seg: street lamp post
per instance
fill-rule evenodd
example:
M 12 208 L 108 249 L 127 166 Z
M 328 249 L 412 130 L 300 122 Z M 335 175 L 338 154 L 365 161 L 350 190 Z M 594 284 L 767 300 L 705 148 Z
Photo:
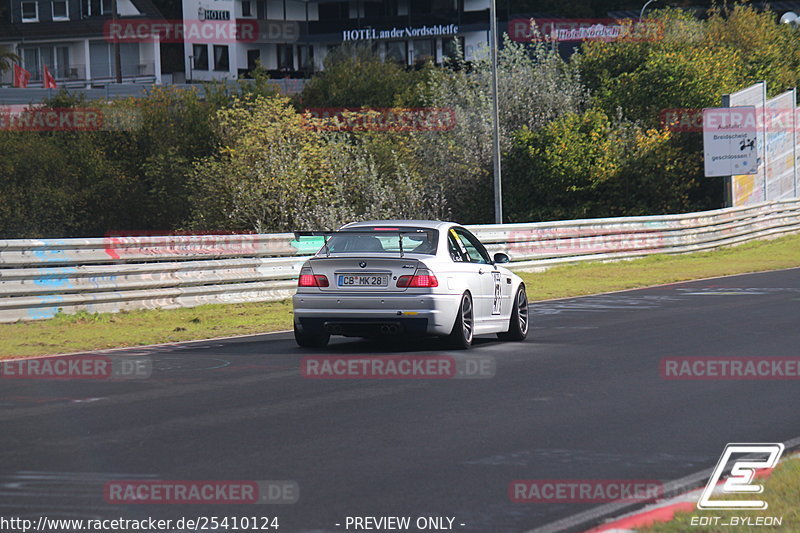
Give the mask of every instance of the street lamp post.
M 502 189 L 501 178 L 500 141 L 499 120 L 498 90 L 497 67 L 497 50 L 498 40 L 497 33 L 496 0 L 491 0 L 490 5 L 490 41 L 492 96 L 493 147 L 494 204 L 495 222 L 500 225 L 503 221 Z
M 122 84 L 121 59 L 120 43 L 119 39 L 115 39 L 114 44 L 114 56 L 115 74 L 116 84 Z M 116 25 L 116 23 L 118 16 L 117 0 L 112 0 L 112 24 Z
M 640 20 L 643 18 L 644 12 L 647 6 L 655 0 L 648 0 L 643 6 L 641 10 L 639 20 Z

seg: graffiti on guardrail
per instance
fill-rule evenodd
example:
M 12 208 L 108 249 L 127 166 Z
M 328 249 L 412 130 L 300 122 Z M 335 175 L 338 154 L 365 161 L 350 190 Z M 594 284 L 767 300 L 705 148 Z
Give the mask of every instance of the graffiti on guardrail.
M 101 238 L 0 240 L 0 270 L 4 275 L 0 288 L 0 323 L 51 318 L 59 313 L 103 313 L 137 309 L 177 308 L 216 303 L 266 302 L 285 299 L 293 295 L 302 260 L 322 247 L 320 236 L 302 243 L 291 234 L 190 234 L 171 231 L 169 235 L 118 231 Z M 751 206 L 680 215 L 625 217 L 589 220 L 507 225 L 468 226 L 494 251 L 507 251 L 513 260 L 509 268 L 541 269 L 561 263 L 642 256 L 651 253 L 681 253 L 711 249 L 800 231 L 800 200 L 781 200 Z
M 561 254 L 591 254 L 628 251 L 635 250 L 658 250 L 664 246 L 664 236 L 662 231 L 654 229 L 633 229 L 625 230 L 593 229 L 576 227 L 574 228 L 547 228 L 514 230 L 509 233 L 508 240 L 508 252 L 517 255 L 531 255 L 538 254 L 542 255 Z
M 296 253 L 297 249 L 293 247 L 289 239 L 265 238 L 265 235 L 227 231 L 199 232 L 183 231 L 167 232 L 145 231 L 117 231 L 107 232 L 105 239 L 105 253 L 112 259 L 123 259 L 127 257 L 194 256 L 220 256 L 276 254 Z

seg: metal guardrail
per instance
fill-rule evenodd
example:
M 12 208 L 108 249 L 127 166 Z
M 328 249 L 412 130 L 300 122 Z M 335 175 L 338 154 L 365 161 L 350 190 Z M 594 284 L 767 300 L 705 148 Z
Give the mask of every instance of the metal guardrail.
M 292 295 L 301 263 L 315 250 L 294 240 L 293 234 L 266 234 L 258 235 L 206 235 L 143 237 L 113 237 L 84 239 L 0 240 L 0 322 L 51 318 L 60 312 L 115 312 L 138 309 L 191 307 L 204 304 L 280 300 Z M 661 253 L 685 253 L 705 250 L 800 231 L 800 200 L 790 200 L 690 214 L 495 225 L 468 226 L 493 253 L 503 251 L 512 258 L 511 269 L 542 270 L 555 265 L 590 260 L 615 260 Z

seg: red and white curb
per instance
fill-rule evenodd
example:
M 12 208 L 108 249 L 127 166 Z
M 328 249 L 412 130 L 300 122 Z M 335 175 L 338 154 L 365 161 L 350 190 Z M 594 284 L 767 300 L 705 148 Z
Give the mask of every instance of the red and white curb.
M 671 521 L 677 512 L 690 512 L 696 509 L 697 502 L 703 489 L 696 489 L 670 499 L 648 506 L 641 510 L 618 518 L 613 521 L 591 529 L 586 533 L 632 533 L 638 528 L 645 527 L 657 523 Z
M 590 529 L 585 533 L 635 533 L 637 529 L 646 527 L 656 523 L 662 523 L 672 521 L 678 512 L 691 512 L 697 509 L 696 505 L 705 486 L 648 506 L 638 511 L 614 519 L 610 522 Z M 774 469 L 762 469 L 755 472 L 755 479 L 767 479 Z M 725 480 L 720 480 L 716 486 L 712 494 L 720 494 Z M 784 459 L 799 458 L 798 454 Z

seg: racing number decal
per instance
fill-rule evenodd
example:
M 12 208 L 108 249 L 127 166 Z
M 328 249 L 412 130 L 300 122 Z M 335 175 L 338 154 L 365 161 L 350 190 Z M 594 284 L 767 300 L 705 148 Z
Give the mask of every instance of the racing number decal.
M 497 315 L 501 314 L 501 277 L 500 272 L 492 272 L 493 279 L 494 283 L 494 297 L 493 302 L 492 315 Z

